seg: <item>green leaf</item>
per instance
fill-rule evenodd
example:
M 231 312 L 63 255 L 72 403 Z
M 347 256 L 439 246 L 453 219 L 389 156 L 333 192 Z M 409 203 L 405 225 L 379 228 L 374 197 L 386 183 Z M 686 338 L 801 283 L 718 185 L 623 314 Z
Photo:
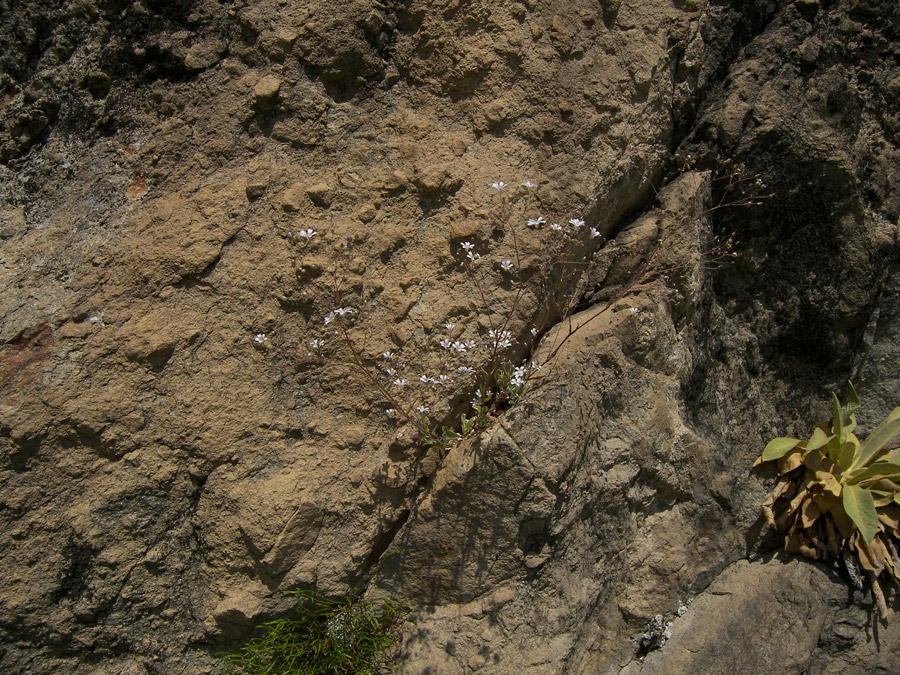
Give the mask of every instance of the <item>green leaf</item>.
M 852 434 L 848 434 L 848 439 L 844 444 L 841 449 L 837 463 L 838 467 L 842 472 L 846 472 L 853 463 L 860 446 L 858 439 Z
M 879 522 L 872 494 L 867 490 L 855 485 L 845 485 L 842 491 L 842 502 L 844 510 L 858 528 L 865 543 L 870 544 L 878 530 Z
M 900 406 L 891 412 L 886 420 L 879 425 L 861 444 L 860 450 L 854 463 L 851 470 L 867 464 L 883 447 L 890 440 L 900 433 Z
M 900 482 L 900 461 L 890 461 L 893 460 L 900 460 L 900 457 L 885 461 L 876 462 L 865 468 L 861 467 L 855 475 L 852 475 L 847 484 L 857 484 L 863 481 L 873 478 L 888 478 L 896 482 Z
M 861 404 L 856 391 L 851 382 L 848 382 L 849 392 L 848 402 L 844 412 L 844 425 L 849 433 L 850 432 L 854 431 L 857 425 L 854 412 L 860 408 Z
M 829 457 L 833 462 L 837 463 L 840 451 L 846 439 L 846 433 L 843 423 L 843 414 L 839 400 L 836 395 L 832 392 L 833 404 L 833 429 L 836 440 L 836 442 L 829 445 Z
M 806 450 L 813 450 L 818 449 L 826 445 L 835 436 L 828 436 L 821 428 L 817 427 L 813 433 L 806 446 Z
M 777 437 L 769 442 L 764 449 L 762 456 L 762 461 L 768 461 L 777 460 L 802 443 L 803 441 L 791 438 Z

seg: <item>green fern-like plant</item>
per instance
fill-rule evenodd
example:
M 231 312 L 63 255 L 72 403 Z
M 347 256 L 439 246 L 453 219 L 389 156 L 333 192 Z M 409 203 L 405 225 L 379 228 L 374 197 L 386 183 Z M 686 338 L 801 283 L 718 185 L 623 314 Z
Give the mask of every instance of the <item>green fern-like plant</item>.
M 239 651 L 223 655 L 224 660 L 240 675 L 377 675 L 388 672 L 393 653 L 399 641 L 399 629 L 409 614 L 405 606 L 391 600 L 370 601 L 359 596 L 332 599 L 311 591 L 292 591 L 302 599 L 296 608 L 294 617 L 275 620 L 260 626 L 261 635 L 252 639 Z

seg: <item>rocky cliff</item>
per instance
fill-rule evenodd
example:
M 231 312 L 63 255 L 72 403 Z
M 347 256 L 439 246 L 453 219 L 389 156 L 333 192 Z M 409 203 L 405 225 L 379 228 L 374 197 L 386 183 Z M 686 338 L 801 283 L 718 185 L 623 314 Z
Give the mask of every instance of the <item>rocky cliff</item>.
M 900 632 L 874 621 L 866 596 L 849 591 L 838 567 L 772 556 L 759 511 L 773 474 L 750 468 L 769 437 L 806 434 L 851 377 L 861 394 L 866 429 L 900 402 L 900 190 L 900 10 L 892 0 L 525 0 L 245 1 L 33 0 L 0 4 L 0 668 L 6 673 L 216 673 L 219 651 L 241 645 L 257 624 L 291 607 L 284 590 L 309 587 L 335 596 L 363 586 L 411 605 L 399 664 L 407 673 L 897 672 Z M 441 326 L 454 323 L 453 338 L 477 340 L 508 316 L 513 361 L 526 357 L 531 330 L 551 341 L 568 330 L 563 297 L 584 325 L 492 426 L 446 450 L 426 447 L 385 414 L 385 400 L 358 373 L 317 356 L 312 339 L 338 354 L 347 344 L 324 319 L 337 307 L 351 307 L 350 336 L 372 370 L 380 353 L 401 350 L 408 379 L 439 372 Z M 536 184 L 516 218 L 583 219 L 598 235 L 579 239 L 585 265 L 521 296 L 498 261 L 537 271 L 547 260 L 549 229 L 514 228 L 497 216 L 503 200 L 491 183 Z M 460 378 L 424 390 L 433 420 L 450 423 L 466 410 L 472 383 Z M 762 204 L 724 208 L 737 167 L 766 186 Z M 629 286 L 630 264 L 654 249 L 663 273 Z M 476 245 L 486 302 L 473 287 L 459 244 Z M 710 247 L 730 236 L 731 263 L 709 266 Z

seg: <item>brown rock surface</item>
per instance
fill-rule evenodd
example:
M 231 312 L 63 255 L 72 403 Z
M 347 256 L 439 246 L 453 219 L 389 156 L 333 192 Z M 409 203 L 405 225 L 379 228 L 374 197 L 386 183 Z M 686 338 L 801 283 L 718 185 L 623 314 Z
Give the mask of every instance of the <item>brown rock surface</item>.
M 806 429 L 858 366 L 875 410 L 896 404 L 896 379 L 884 374 L 897 359 L 896 285 L 884 281 L 897 268 L 899 15 L 887 0 L 688 2 L 664 0 L 469 2 L 58 2 L 31 0 L 0 13 L 0 671 L 14 673 L 211 673 L 221 649 L 240 645 L 256 624 L 289 608 L 287 589 L 313 587 L 333 595 L 364 586 L 409 601 L 419 622 L 406 628 L 401 667 L 410 673 L 612 672 L 619 668 L 700 669 L 741 647 L 726 630 L 727 649 L 691 641 L 675 623 L 672 641 L 638 665 L 640 635 L 656 614 L 670 616 L 681 600 L 701 593 L 690 633 L 709 634 L 721 614 L 714 588 L 771 577 L 778 594 L 747 596 L 761 617 L 797 604 L 792 649 L 747 652 L 760 662 L 821 672 L 898 670 L 893 630 L 877 653 L 856 606 L 827 573 L 800 560 L 782 568 L 736 563 L 754 547 L 767 476 L 749 471 L 766 438 Z M 438 374 L 441 325 L 454 322 L 454 339 L 480 340 L 508 312 L 518 360 L 532 326 L 558 345 L 568 330 L 548 301 L 572 293 L 586 322 L 516 406 L 485 432 L 443 453 L 418 447 L 384 415 L 384 401 L 359 378 L 307 356 L 311 339 L 346 357 L 328 311 L 352 307 L 351 334 L 376 368 L 378 354 L 403 347 L 404 375 Z M 579 217 L 608 237 L 582 241 L 584 256 L 605 245 L 571 287 L 518 299 L 499 262 L 537 271 L 549 250 L 550 233 L 522 227 L 539 214 L 552 222 Z M 714 210 L 726 194 L 713 175 L 672 162 L 675 147 L 711 170 L 717 153 L 744 163 L 777 195 L 758 209 Z M 668 275 L 615 301 L 638 251 L 652 249 L 661 230 Z M 459 378 L 442 389 L 422 389 L 436 421 L 456 421 L 473 391 Z M 539 184 L 527 207 L 515 206 L 516 239 L 491 182 Z M 736 232 L 739 259 L 725 269 L 705 269 L 711 236 Z M 477 247 L 489 308 L 469 283 L 458 244 L 470 237 Z

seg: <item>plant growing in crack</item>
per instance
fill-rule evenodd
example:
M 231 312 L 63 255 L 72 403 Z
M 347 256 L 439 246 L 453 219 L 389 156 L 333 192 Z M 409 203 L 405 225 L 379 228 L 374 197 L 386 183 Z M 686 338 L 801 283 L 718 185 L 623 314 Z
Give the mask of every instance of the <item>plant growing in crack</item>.
M 762 506 L 767 522 L 777 530 L 785 533 L 784 551 L 822 560 L 843 561 L 851 582 L 862 590 L 861 569 L 874 596 L 880 617 L 885 620 L 888 614 L 883 584 L 891 601 L 900 597 L 900 558 L 897 553 L 900 542 L 900 456 L 895 456 L 890 441 L 900 434 L 900 407 L 894 409 L 876 429 L 861 441 L 852 433 L 856 427 L 855 413 L 861 403 L 851 383 L 848 403 L 843 408 L 834 393 L 832 422 L 820 421 L 808 440 L 778 437 L 768 443 L 756 464 L 775 461 L 780 479 Z
M 556 220 L 547 217 L 538 186 L 527 180 L 516 190 L 500 180 L 491 186 L 497 201 L 488 219 L 492 235 L 490 240 L 472 236 L 451 242 L 451 253 L 470 282 L 476 319 L 464 322 L 447 316 L 442 326 L 381 354 L 368 353 L 365 332 L 357 328 L 370 303 L 353 268 L 354 239 L 342 239 L 331 262 L 330 307 L 321 319 L 319 332 L 293 344 L 300 358 L 326 366 L 341 367 L 355 374 L 378 396 L 386 420 L 395 425 L 396 438 L 408 435 L 428 446 L 445 447 L 460 438 L 487 427 L 509 406 L 515 404 L 537 373 L 555 360 L 566 343 L 588 324 L 610 310 L 625 296 L 661 275 L 675 273 L 678 267 L 661 263 L 661 254 L 675 232 L 659 230 L 654 244 L 640 256 L 615 291 L 585 315 L 576 316 L 584 290 L 580 284 L 606 239 L 598 224 L 590 225 L 578 216 Z M 312 226 L 287 235 L 296 248 L 296 270 L 301 281 L 322 276 L 326 265 L 315 250 L 328 236 Z M 731 259 L 731 239 L 711 247 L 704 255 L 710 264 L 718 265 Z M 562 323 L 546 343 L 545 326 Z M 747 197 L 714 208 L 752 203 Z M 267 337 L 256 337 L 257 346 L 271 348 Z M 420 363 L 422 353 L 430 355 L 427 368 Z M 631 244 L 619 244 L 618 253 L 626 252 Z M 530 316 L 533 325 L 523 324 L 522 316 Z M 416 354 L 416 363 L 411 363 L 405 354 Z

